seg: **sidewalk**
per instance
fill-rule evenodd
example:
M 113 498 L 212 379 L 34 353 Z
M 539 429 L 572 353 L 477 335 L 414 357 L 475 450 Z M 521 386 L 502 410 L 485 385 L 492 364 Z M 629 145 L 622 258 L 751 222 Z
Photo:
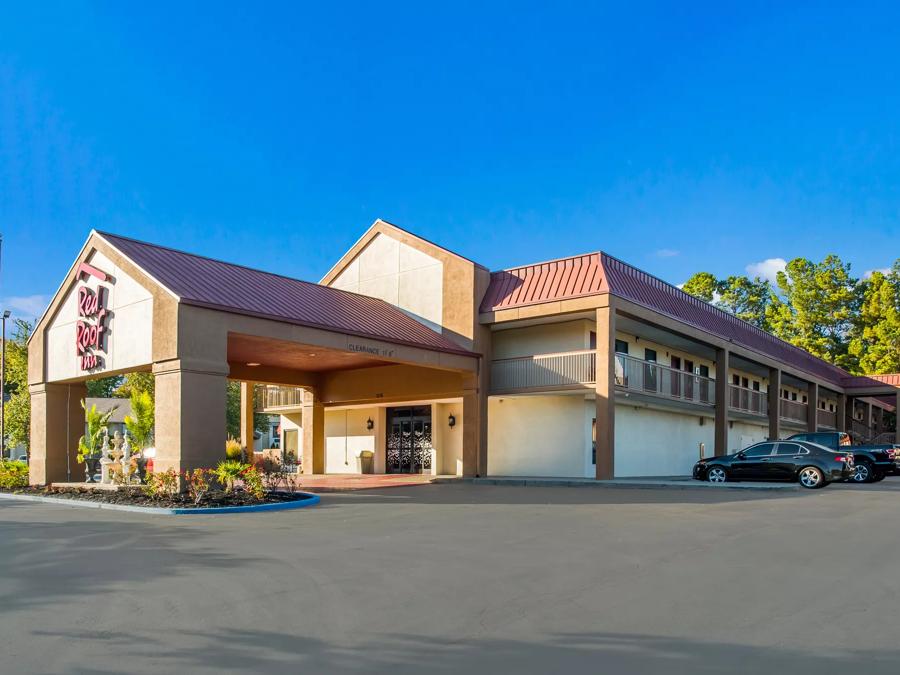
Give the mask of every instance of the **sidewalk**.
M 501 477 L 486 477 L 466 479 L 456 478 L 446 479 L 439 477 L 432 482 L 439 483 L 464 480 L 481 485 L 551 487 L 625 488 L 728 489 L 751 490 L 791 490 L 796 491 L 800 489 L 798 483 L 774 482 L 739 482 L 711 483 L 703 481 L 697 481 L 685 476 L 621 478 L 609 480 L 599 480 L 588 478 L 552 478 L 509 476 Z

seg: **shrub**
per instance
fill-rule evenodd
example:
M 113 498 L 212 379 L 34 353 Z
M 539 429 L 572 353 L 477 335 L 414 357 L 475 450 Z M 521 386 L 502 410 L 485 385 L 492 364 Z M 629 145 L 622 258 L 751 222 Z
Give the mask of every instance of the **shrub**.
M 98 412 L 96 405 L 92 405 L 90 409 L 86 407 L 85 399 L 81 400 L 81 405 L 85 412 L 86 434 L 80 437 L 78 445 L 78 452 L 76 458 L 78 462 L 84 462 L 86 458 L 98 458 L 102 450 L 103 436 L 107 430 L 109 421 L 116 407 L 104 413 Z
M 241 476 L 244 486 L 245 491 L 255 498 L 260 500 L 264 498 L 265 494 L 265 490 L 263 484 L 262 476 L 256 468 L 248 465 L 242 472 Z
M 179 475 L 175 470 L 171 468 L 164 472 L 156 472 L 148 474 L 143 490 L 150 498 L 159 499 L 166 496 L 172 497 L 176 495 L 179 489 L 178 482 Z
M 135 449 L 142 451 L 152 443 L 155 410 L 153 397 L 146 391 L 133 390 L 130 399 L 132 414 L 125 417 L 124 422 L 127 429 L 132 438 Z
M 243 471 L 250 467 L 239 460 L 224 460 L 219 463 L 214 471 L 216 477 L 226 493 L 232 492 L 234 488 L 234 484 L 236 480 L 242 477 Z
M 243 449 L 239 441 L 233 438 L 226 439 L 225 450 L 226 458 L 230 460 L 242 460 L 243 456 Z
M 8 460 L 0 460 L 0 488 L 12 488 L 27 487 L 29 482 L 29 473 L 28 466 L 25 462 Z
M 198 468 L 191 471 L 184 471 L 184 478 L 190 495 L 195 504 L 199 504 L 203 498 L 209 491 L 211 481 L 215 475 L 214 470 Z

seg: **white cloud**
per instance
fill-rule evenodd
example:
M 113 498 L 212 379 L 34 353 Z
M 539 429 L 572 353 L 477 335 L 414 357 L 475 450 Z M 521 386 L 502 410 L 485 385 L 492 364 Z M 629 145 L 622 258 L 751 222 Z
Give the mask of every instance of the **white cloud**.
M 37 294 L 28 296 L 12 296 L 3 298 L 1 310 L 11 310 L 13 314 L 26 319 L 34 319 L 40 316 L 44 311 L 49 303 L 49 297 Z
M 786 267 L 787 261 L 782 258 L 770 258 L 763 261 L 749 264 L 745 267 L 747 274 L 752 278 L 758 277 L 768 280 L 772 283 L 776 283 L 776 279 L 778 271 L 783 271 Z
M 891 269 L 886 267 L 884 268 L 878 268 L 866 271 L 863 275 L 863 279 L 870 279 L 874 272 L 880 272 L 884 275 L 890 274 Z
M 664 248 L 665 249 L 660 249 L 656 251 L 657 257 L 664 258 L 674 257 L 679 255 L 680 251 L 677 250 Z

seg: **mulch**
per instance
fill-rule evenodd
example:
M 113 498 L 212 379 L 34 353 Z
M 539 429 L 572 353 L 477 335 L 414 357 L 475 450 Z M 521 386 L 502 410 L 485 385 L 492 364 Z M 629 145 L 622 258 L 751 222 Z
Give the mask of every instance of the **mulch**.
M 267 492 L 263 499 L 258 499 L 238 488 L 229 494 L 219 490 L 211 491 L 204 496 L 199 504 L 195 504 L 187 493 L 163 497 L 149 497 L 138 487 L 121 487 L 115 491 L 76 487 L 29 486 L 15 489 L 0 488 L 2 492 L 115 504 L 150 507 L 173 508 L 198 508 L 246 506 L 296 501 L 308 498 L 304 493 Z

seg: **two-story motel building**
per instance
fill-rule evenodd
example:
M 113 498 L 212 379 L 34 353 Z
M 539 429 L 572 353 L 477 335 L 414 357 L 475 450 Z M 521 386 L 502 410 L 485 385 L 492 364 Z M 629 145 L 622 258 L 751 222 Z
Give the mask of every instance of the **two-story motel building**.
M 281 415 L 281 448 L 301 458 L 303 473 L 417 472 L 441 474 L 611 478 L 688 473 L 698 456 L 729 453 L 754 442 L 808 429 L 850 430 L 869 438 L 884 436 L 884 416 L 900 403 L 900 374 L 857 378 L 603 252 L 494 271 L 379 219 L 317 284 L 255 270 L 93 230 L 37 326 L 29 345 L 29 380 L 32 399 L 31 480 L 35 484 L 83 477 L 74 457 L 84 420 L 80 405 L 87 379 L 138 370 L 153 372 L 156 382 L 156 468 L 212 466 L 223 456 L 226 379 L 241 381 L 244 444 L 251 445 L 254 409 Z

